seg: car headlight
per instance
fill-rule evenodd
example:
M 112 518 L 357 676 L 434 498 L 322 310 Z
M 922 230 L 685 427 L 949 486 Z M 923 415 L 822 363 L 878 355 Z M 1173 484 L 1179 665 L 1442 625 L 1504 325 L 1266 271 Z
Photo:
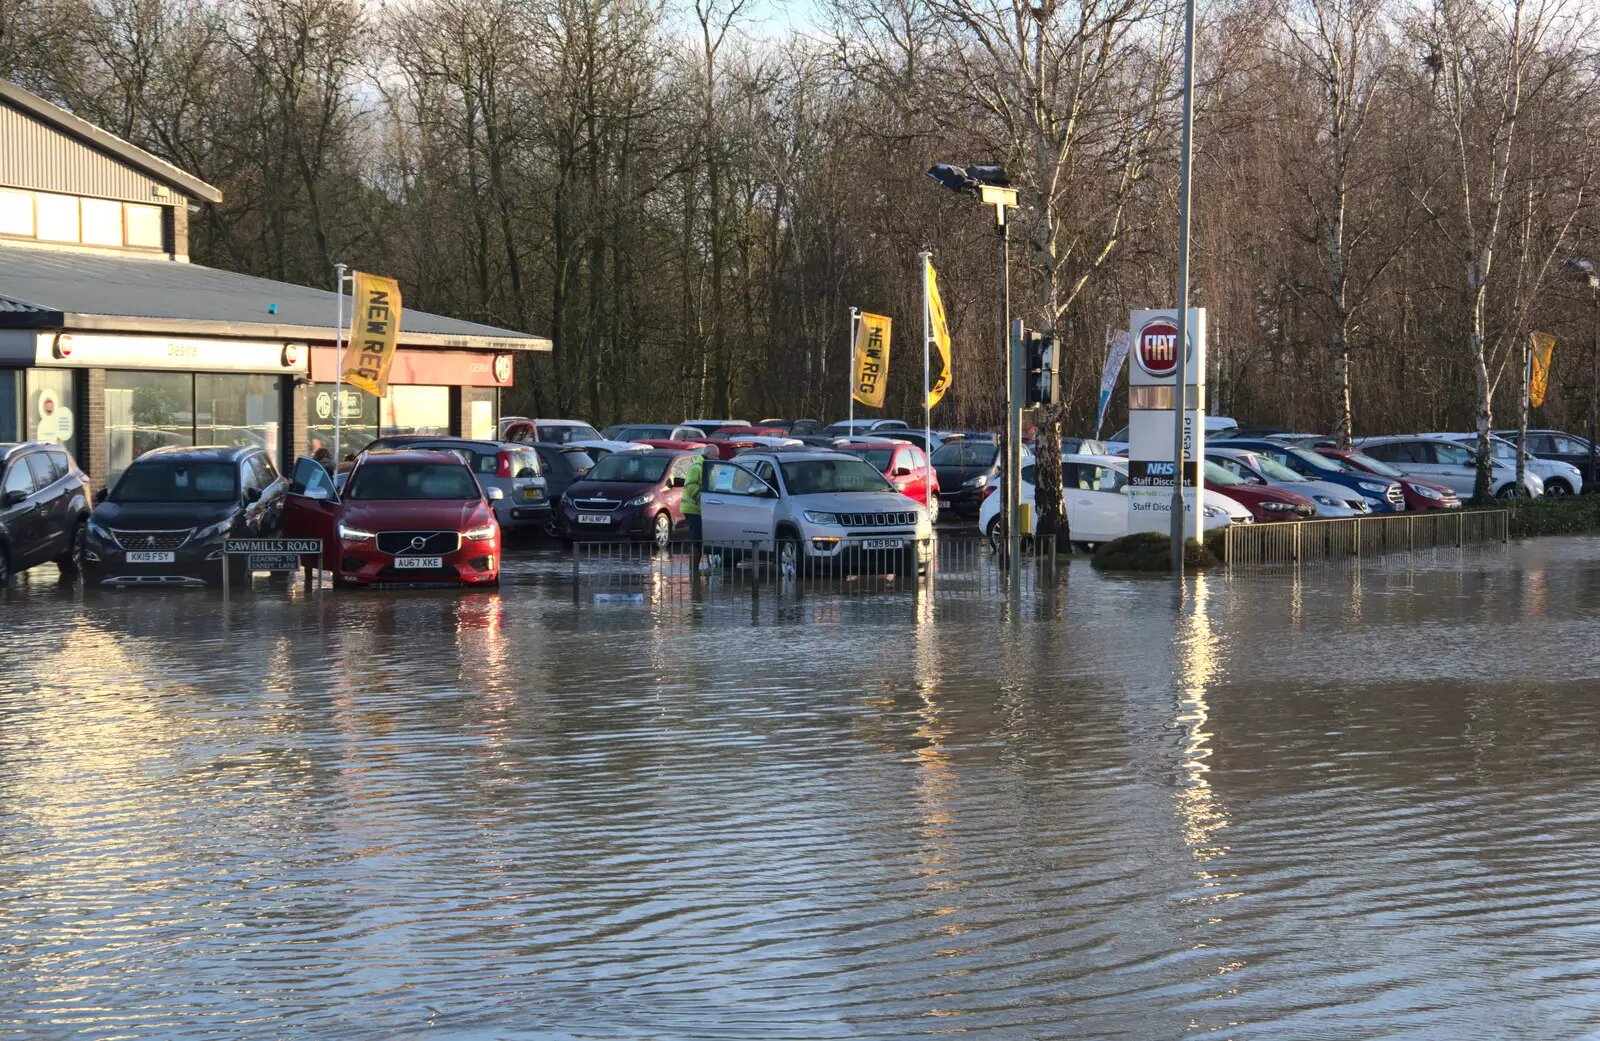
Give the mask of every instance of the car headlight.
M 986 486 L 989 480 L 989 474 L 980 474 L 963 482 L 963 487 L 974 488 L 981 488 Z
M 1581 471 L 1575 466 L 1571 464 L 1561 464 L 1573 475 L 1581 475 Z
M 1332 507 L 1341 507 L 1345 505 L 1331 497 L 1322 495 L 1313 495 L 1312 498 L 1317 502 Z
M 338 527 L 338 534 L 341 540 L 353 542 L 366 542 L 375 539 L 374 533 L 340 523 Z
M 1226 511 L 1216 506 L 1210 505 L 1204 506 L 1204 516 L 1214 518 L 1220 518 L 1228 516 Z
M 559 500 L 563 506 L 569 505 L 571 503 L 571 499 L 568 493 L 564 491 Z
M 487 524 L 465 531 L 463 534 L 466 539 L 473 541 L 486 541 L 493 538 L 499 532 L 496 524 Z
M 1445 497 L 1445 495 L 1429 487 L 1414 484 L 1409 486 L 1412 491 L 1424 498 L 1435 501 L 1442 501 Z
M 1258 503 L 1262 508 L 1273 511 L 1293 511 L 1297 509 L 1296 504 L 1269 500 Z
M 111 541 L 113 537 L 108 529 L 91 517 L 86 523 L 86 527 L 88 534 L 107 541 Z
M 229 534 L 233 526 L 233 519 L 230 517 L 198 531 L 194 537 L 194 542 L 203 542 L 225 537 Z
M 806 510 L 803 515 L 806 521 L 814 524 L 827 525 L 838 524 L 837 514 L 830 512 Z
M 649 491 L 626 502 L 625 507 L 638 507 L 646 505 L 654 501 L 655 495 Z
M 1387 493 L 1388 486 L 1384 484 L 1374 482 L 1358 481 L 1358 486 L 1361 490 L 1381 496 Z

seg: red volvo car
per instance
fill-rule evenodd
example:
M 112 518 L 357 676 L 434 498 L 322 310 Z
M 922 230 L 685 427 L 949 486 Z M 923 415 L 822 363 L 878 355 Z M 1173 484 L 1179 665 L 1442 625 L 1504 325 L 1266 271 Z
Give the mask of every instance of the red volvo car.
M 414 450 L 364 452 L 356 461 L 341 494 L 322 465 L 306 457 L 299 458 L 283 508 L 282 529 L 285 537 L 323 540 L 323 566 L 332 571 L 335 587 L 381 583 L 497 585 L 501 558 L 501 534 L 491 504 L 468 466 L 453 452 Z M 500 497 L 500 489 L 492 488 L 489 497 Z

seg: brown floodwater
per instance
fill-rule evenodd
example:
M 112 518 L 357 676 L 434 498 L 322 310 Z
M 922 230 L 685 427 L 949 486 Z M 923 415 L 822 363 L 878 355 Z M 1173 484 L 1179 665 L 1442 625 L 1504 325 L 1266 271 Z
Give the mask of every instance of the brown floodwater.
M 741 606 L 714 590 L 701 600 L 573 604 L 560 557 L 514 558 L 500 592 L 313 593 L 260 580 L 248 594 L 137 590 L 86 594 L 43 568 L 26 576 L 0 606 L 0 1038 L 904 1038 L 963 1032 L 988 1039 L 1571 1039 L 1600 1033 L 1600 624 L 1600 539 L 1550 539 L 1343 568 L 1196 578 L 1179 595 L 1170 581 L 1104 578 L 1077 562 L 1015 614 L 984 598 L 923 602 L 905 591 Z

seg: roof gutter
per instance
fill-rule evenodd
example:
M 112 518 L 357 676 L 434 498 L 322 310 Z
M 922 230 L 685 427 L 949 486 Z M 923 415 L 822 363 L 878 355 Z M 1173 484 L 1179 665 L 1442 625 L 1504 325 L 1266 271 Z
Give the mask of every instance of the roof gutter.
M 130 316 L 81 314 L 55 311 L 0 312 L 0 328 L 58 328 L 66 330 L 164 334 L 200 338 L 251 339 L 335 342 L 336 332 L 333 327 L 254 323 L 242 323 Z M 402 323 L 397 342 L 408 346 L 532 352 L 551 352 L 554 346 L 549 338 L 529 336 L 462 335 L 408 332 Z

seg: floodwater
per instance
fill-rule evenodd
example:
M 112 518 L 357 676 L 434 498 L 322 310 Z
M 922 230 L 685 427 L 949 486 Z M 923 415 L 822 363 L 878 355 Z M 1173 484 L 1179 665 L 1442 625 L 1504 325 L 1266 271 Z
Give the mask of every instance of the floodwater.
M 518 559 L 501 593 L 323 593 L 259 584 L 250 595 L 138 590 L 86 596 L 41 568 L 0 605 L 0 1038 L 903 1038 L 960 1032 L 987 1038 L 1549 1039 L 1600 1036 L 1600 651 L 1600 540 L 1552 539 L 1338 569 L 1199 578 L 1179 598 L 1168 580 L 1107 579 L 1073 563 L 1049 609 L 1008 613 L 960 604 L 908 609 L 905 595 L 861 598 L 792 614 L 573 602 L 557 583 L 561 561 Z

